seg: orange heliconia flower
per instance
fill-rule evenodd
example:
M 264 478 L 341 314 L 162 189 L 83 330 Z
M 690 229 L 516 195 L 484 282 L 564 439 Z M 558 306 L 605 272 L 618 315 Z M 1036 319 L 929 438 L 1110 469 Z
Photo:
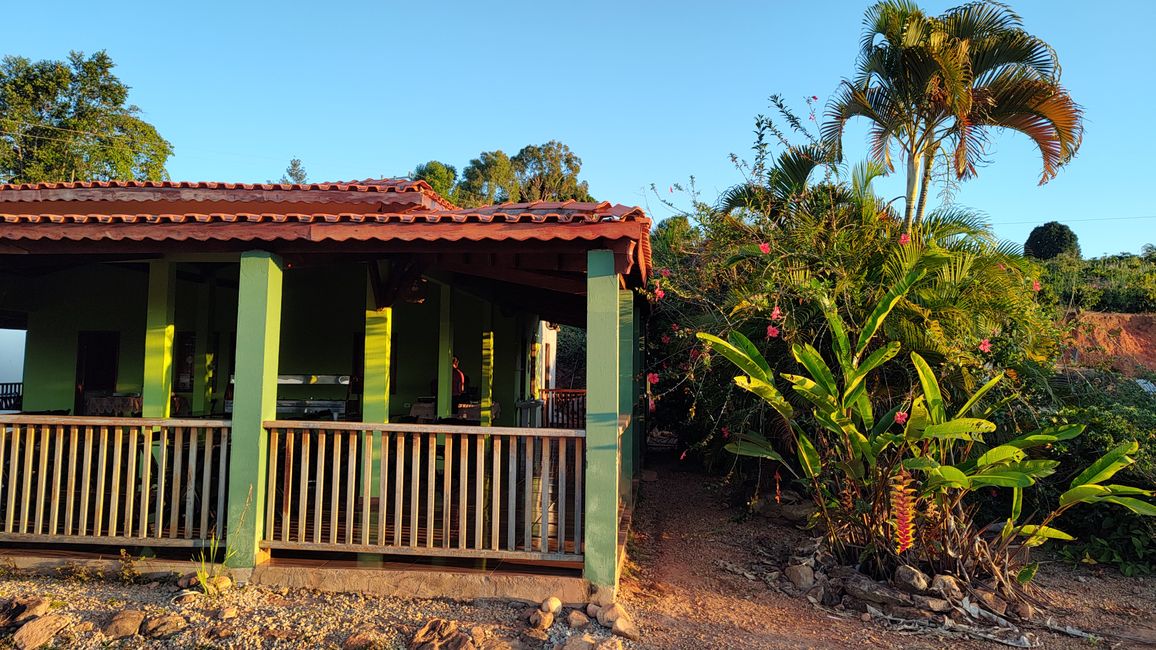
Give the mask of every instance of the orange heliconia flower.
M 915 497 L 910 474 L 904 469 L 892 479 L 891 506 L 895 521 L 896 549 L 900 554 L 913 547 L 915 539 Z

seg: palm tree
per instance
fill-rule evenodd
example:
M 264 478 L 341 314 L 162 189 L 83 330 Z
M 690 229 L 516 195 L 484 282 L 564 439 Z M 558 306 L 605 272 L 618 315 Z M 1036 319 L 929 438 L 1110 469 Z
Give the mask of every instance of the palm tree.
M 922 219 L 934 163 L 940 154 L 949 157 L 949 169 L 961 180 L 975 176 L 977 164 L 982 164 L 991 129 L 1006 128 L 1025 134 L 1039 146 L 1043 165 L 1040 184 L 1048 182 L 1076 153 L 1083 137 L 1083 110 L 1060 84 L 1060 67 L 1054 50 L 1044 41 L 1024 31 L 1020 17 L 1005 5 L 983 0 L 956 7 L 939 16 L 928 16 L 911 0 L 883 0 L 867 11 L 855 78 L 844 81 L 828 109 L 821 135 L 839 157 L 845 124 L 856 116 L 871 120 L 870 157 L 892 170 L 892 149 L 896 145 L 907 166 L 904 225 L 906 231 Z

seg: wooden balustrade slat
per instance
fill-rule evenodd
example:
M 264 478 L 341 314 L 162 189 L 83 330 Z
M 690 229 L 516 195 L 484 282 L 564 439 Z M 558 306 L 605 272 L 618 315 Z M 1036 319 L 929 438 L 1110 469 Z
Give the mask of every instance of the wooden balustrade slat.
M 442 542 L 442 548 L 449 548 L 451 541 L 452 505 L 452 485 L 454 454 L 454 435 L 444 435 L 443 483 L 442 496 L 442 527 L 443 531 Z
M 301 434 L 301 451 L 298 469 L 299 478 L 297 529 L 297 542 L 304 542 L 307 534 L 307 519 L 308 481 L 310 466 L 310 456 L 311 436 L 307 434 Z M 291 492 L 291 487 L 286 485 L 286 493 Z
M 133 529 L 133 515 L 134 515 L 138 459 L 137 450 L 139 431 L 137 427 L 130 427 L 129 434 L 128 457 L 126 467 L 127 476 L 125 484 L 125 501 L 123 531 L 125 536 L 131 536 Z
M 83 464 L 81 494 L 79 532 L 82 536 L 88 534 L 88 509 L 90 495 L 93 440 L 94 431 L 92 426 L 85 426 L 85 433 L 84 458 Z M 11 533 L 11 525 L 6 528 Z
M 583 552 L 581 545 L 583 538 L 582 532 L 584 511 L 583 506 L 584 493 L 583 482 L 585 473 L 584 456 L 585 450 L 583 444 L 576 444 L 574 462 L 575 466 L 574 515 L 574 552 L 578 554 Z
M 427 442 L 427 461 L 426 526 L 426 538 L 425 545 L 431 549 L 434 545 L 435 521 L 434 517 L 435 513 L 436 497 L 435 499 L 437 448 L 437 435 L 429 432 L 426 436 Z
M 324 430 L 316 431 L 317 439 L 317 467 L 315 489 L 314 535 L 314 543 L 321 543 L 323 518 L 325 510 L 324 503 L 325 490 L 326 486 L 325 480 L 326 454 L 326 434 Z
M 559 447 L 558 458 L 557 523 L 557 546 L 559 552 L 564 552 L 565 546 L 565 541 L 567 506 L 567 455 L 568 441 L 561 438 L 558 442 Z
M 420 440 L 415 437 L 410 437 L 409 442 L 411 449 L 410 480 L 410 510 L 409 523 L 410 529 L 409 546 L 414 547 L 418 546 L 418 525 L 419 501 L 420 497 L 419 488 L 421 469 L 421 447 Z
M 501 494 L 502 440 L 501 436 L 493 436 L 492 441 L 492 475 L 490 479 L 491 501 L 491 550 L 500 550 L 500 511 L 501 503 L 500 498 Z
M 361 521 L 361 534 L 360 538 L 362 544 L 369 544 L 370 537 L 372 486 L 373 462 L 373 435 L 370 431 L 361 432 L 362 462 L 362 498 Z
M 463 433 L 459 437 L 460 458 L 459 469 L 458 510 L 458 549 L 465 549 L 467 544 L 468 486 L 468 479 L 469 465 L 468 458 L 469 454 L 468 435 Z
M 405 449 L 405 435 L 395 435 L 395 442 L 396 448 L 394 490 L 394 529 L 393 542 L 394 546 L 402 546 L 403 512 Z
M 194 428 L 189 431 L 189 448 L 185 486 L 185 505 L 184 528 L 184 537 L 192 539 L 193 535 L 193 514 L 195 502 L 196 469 L 198 456 L 199 436 L 199 428 Z
M 341 435 L 339 431 L 334 431 L 332 437 L 332 456 L 331 479 L 330 532 L 329 536 L 331 544 L 336 544 L 338 537 L 338 517 L 340 509 L 340 499 Z
M 508 463 L 507 470 L 507 511 L 506 515 L 507 527 L 507 550 L 515 550 L 516 538 L 516 493 L 518 438 L 510 438 L 507 448 Z
M 378 528 L 377 541 L 379 545 L 384 546 L 386 542 L 387 525 L 388 481 L 389 476 L 390 438 L 389 433 L 383 431 L 380 435 L 380 446 L 381 452 L 380 457 L 379 478 L 378 488 L 379 492 L 378 499 Z
M 266 490 L 265 535 L 271 537 L 275 537 L 275 515 L 277 511 L 276 500 L 277 479 L 278 475 L 280 453 L 280 429 L 271 429 L 269 433 L 267 448 L 268 473 L 266 480 Z M 284 514 L 282 510 L 282 525 L 284 525 Z
M 168 535 L 170 539 L 178 538 L 178 531 L 182 486 L 181 470 L 184 459 L 184 435 L 185 427 L 176 427 L 173 448 L 172 479 L 171 494 L 169 502 L 169 522 Z
M 356 432 L 349 432 L 344 438 L 346 439 L 347 467 L 346 495 L 345 544 L 352 544 L 354 537 L 354 520 L 357 466 L 357 455 Z
M 113 443 L 109 508 L 109 514 L 107 522 L 108 528 L 107 536 L 116 538 L 118 529 L 118 509 L 120 498 L 121 481 L 120 472 L 122 466 L 123 428 L 117 425 L 113 430 Z
M 164 537 L 164 509 L 168 463 L 169 427 L 162 427 L 158 458 L 157 494 L 154 530 L 155 537 L 159 539 Z
M 526 552 L 532 551 L 532 535 L 534 515 L 533 494 L 533 483 L 535 438 L 527 438 L 522 441 L 524 445 L 524 485 L 523 502 L 524 514 L 523 545 Z
M 138 537 L 144 538 L 148 536 L 148 516 L 150 504 L 151 482 L 152 478 L 153 442 L 153 426 L 145 426 L 143 432 L 141 482 L 142 490 L 140 500 L 140 509 L 138 517 Z
M 475 439 L 475 482 L 474 497 L 474 549 L 482 549 L 486 546 L 483 535 L 485 510 L 484 487 L 484 471 L 486 438 L 478 435 Z
M 208 527 L 209 503 L 212 469 L 212 452 L 214 445 L 214 429 L 207 426 L 204 430 L 204 446 L 203 451 L 201 495 L 201 510 L 199 524 L 199 539 L 206 539 L 209 534 Z
M 49 442 L 49 428 L 43 425 L 39 427 L 40 440 L 38 456 L 39 460 L 37 473 L 36 506 L 34 525 L 35 534 L 39 535 L 42 533 L 43 519 L 47 497 L 45 493 L 48 464 Z
M 13 459 L 7 466 L 7 473 L 8 478 L 7 489 L 7 504 L 5 519 L 5 531 L 11 533 L 12 511 L 15 502 L 14 495 L 14 488 L 16 473 L 16 463 Z M 0 425 L 0 458 L 3 458 L 6 447 L 8 436 L 8 427 L 5 425 Z M 0 477 L 0 492 L 3 492 L 3 479 Z M 13 437 L 18 437 L 18 434 Z
M 221 440 L 220 444 L 217 492 L 217 505 L 215 529 L 215 535 L 218 540 L 224 538 L 226 513 L 225 506 L 226 482 L 228 475 L 228 461 L 231 429 L 227 424 L 220 429 Z
M 63 471 L 63 455 L 64 439 L 62 426 L 58 425 L 55 428 L 54 462 L 51 492 L 51 506 L 49 522 L 49 534 L 56 534 L 58 528 L 61 482 Z
M 108 426 L 100 426 L 99 431 L 98 454 L 99 453 L 96 487 L 96 509 L 94 519 L 93 535 L 97 537 L 101 536 L 104 529 L 105 493 L 105 481 L 107 466 Z
M 540 482 L 541 486 L 541 506 L 540 533 L 540 552 L 545 553 L 549 551 L 549 513 L 551 478 L 551 441 L 547 438 L 542 438 L 542 465 Z
M 284 436 L 285 446 L 283 465 L 283 485 L 281 491 L 282 504 L 280 513 L 281 535 L 282 542 L 290 539 L 292 519 L 292 489 L 294 473 L 296 441 L 295 432 L 287 429 Z M 305 483 L 306 473 L 302 472 L 300 482 Z M 275 490 L 276 482 L 272 481 Z M 275 503 L 270 500 L 270 504 Z M 269 509 L 273 509 L 272 504 Z

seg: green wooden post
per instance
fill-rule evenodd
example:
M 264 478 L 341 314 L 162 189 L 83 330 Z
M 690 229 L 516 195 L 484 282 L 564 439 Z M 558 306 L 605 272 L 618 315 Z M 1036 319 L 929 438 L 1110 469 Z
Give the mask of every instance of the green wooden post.
M 452 287 L 447 284 L 441 284 L 439 300 L 439 338 L 437 364 L 437 385 L 438 389 L 437 400 L 437 414 L 439 418 L 447 418 L 453 416 L 453 397 L 452 393 L 453 377 L 452 361 L 453 357 L 453 331 L 452 308 L 453 292 Z
M 481 426 L 492 426 L 493 420 L 494 348 L 494 334 L 492 330 L 482 331 L 481 382 L 479 388 L 479 393 L 481 417 Z
M 157 260 L 149 263 L 144 370 L 142 393 L 142 416 L 152 418 L 169 418 L 171 408 L 172 384 L 173 344 L 175 330 L 174 318 L 176 285 L 175 266 L 171 261 Z
M 634 357 L 632 392 L 633 405 L 632 432 L 632 438 L 633 446 L 632 451 L 634 472 L 637 476 L 642 470 L 642 453 L 645 439 L 647 435 L 648 405 L 643 400 L 645 389 L 645 382 L 642 375 L 644 366 L 645 325 L 642 319 L 642 312 L 636 304 L 633 316 L 633 335 L 632 346 Z
M 365 314 L 364 366 L 362 409 L 362 421 L 368 423 L 385 423 L 389 422 L 392 322 L 392 307 L 377 309 L 370 289 Z
M 617 572 L 619 448 L 618 428 L 619 392 L 619 280 L 615 269 L 613 252 L 606 250 L 588 251 L 587 274 L 587 385 L 585 504 L 584 576 L 595 585 L 617 587 Z
M 633 416 L 634 389 L 634 296 L 631 290 L 618 290 L 619 326 L 618 332 L 619 342 L 618 367 L 619 377 L 619 413 Z M 621 468 L 619 489 L 623 502 L 632 507 L 634 463 L 633 444 L 634 421 L 632 416 L 631 421 L 621 436 L 621 445 L 620 458 Z
M 194 415 L 203 415 L 207 413 L 212 402 L 212 373 L 214 369 L 214 359 L 210 347 L 214 319 L 216 294 L 216 277 L 211 275 L 198 289 L 198 308 L 195 338 L 193 391 L 190 409 Z
M 282 269 L 279 257 L 264 251 L 249 251 L 241 255 L 238 295 L 237 344 L 232 427 L 229 464 L 228 535 L 229 545 L 235 552 L 229 564 L 238 567 L 253 567 L 266 558 L 259 545 L 263 535 L 267 442 L 263 421 L 275 419 L 282 291 Z

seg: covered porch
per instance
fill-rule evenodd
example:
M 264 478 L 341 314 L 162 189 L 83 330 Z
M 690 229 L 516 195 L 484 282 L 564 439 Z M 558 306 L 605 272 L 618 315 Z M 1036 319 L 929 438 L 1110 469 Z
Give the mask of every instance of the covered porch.
M 419 558 L 449 567 L 471 562 L 512 562 L 549 572 L 571 571 L 597 584 L 615 585 L 641 441 L 640 322 L 644 308 L 631 290 L 646 281 L 648 221 L 640 210 L 604 204 L 525 204 L 458 210 L 420 182 L 386 180 L 304 186 L 161 183 L 68 184 L 0 187 L 0 310 L 28 319 L 22 414 L 0 415 L 0 543 L 33 549 L 218 547 L 231 565 L 242 568 L 345 557 L 365 565 L 400 558 Z M 556 323 L 587 327 L 589 392 L 561 397 L 550 384 Z

